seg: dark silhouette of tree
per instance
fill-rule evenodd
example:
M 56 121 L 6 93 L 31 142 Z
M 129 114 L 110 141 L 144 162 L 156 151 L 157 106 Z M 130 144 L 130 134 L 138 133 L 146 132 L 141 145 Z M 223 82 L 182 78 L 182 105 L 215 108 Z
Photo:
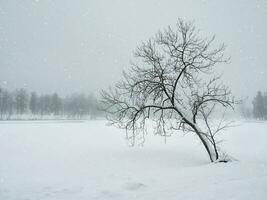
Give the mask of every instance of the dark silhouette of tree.
M 218 160 L 226 161 L 218 147 L 216 137 L 221 130 L 227 127 L 227 122 L 226 124 L 221 121 L 214 126 L 210 120 L 215 110 L 221 107 L 226 108 L 233 108 L 234 101 L 232 97 L 230 89 L 221 83 L 221 76 L 215 76 L 213 69 L 216 64 L 228 62 L 223 55 L 225 47 L 223 44 L 217 47 L 213 47 L 215 37 L 208 39 L 204 39 L 198 36 L 198 32 L 193 24 L 185 22 L 180 19 L 174 30 L 170 27 L 163 31 L 159 31 L 156 36 L 141 44 L 136 50 L 134 54 L 136 61 L 131 63 L 131 68 L 128 73 L 124 72 L 122 81 L 108 91 L 102 91 L 104 109 L 107 113 L 107 117 L 110 122 L 120 128 L 125 128 L 127 137 L 134 144 L 139 137 L 143 143 L 146 132 L 147 122 L 151 120 L 155 122 L 156 127 L 153 132 L 167 137 L 177 130 L 194 133 L 200 140 L 209 156 L 211 162 Z
M 62 100 L 58 95 L 57 93 L 54 93 L 51 98 L 51 111 L 52 111 L 54 115 L 59 115 L 62 111 L 63 106 L 62 101 Z
M 263 97 L 264 99 L 264 118 L 267 119 L 267 92 L 266 91 Z
M 262 92 L 259 91 L 253 101 L 253 113 L 255 118 L 263 120 L 261 119 L 263 119 L 267 117 L 267 108 L 264 96 L 263 97 Z
M 9 119 L 14 112 L 14 103 L 13 94 L 10 92 L 4 89 L 1 89 L 0 87 L 0 119 Z
M 24 114 L 26 113 L 28 109 L 29 97 L 27 91 L 24 89 L 20 89 L 15 92 L 15 102 L 17 114 Z
M 38 112 L 38 97 L 36 93 L 37 92 L 32 92 L 31 95 L 29 105 L 30 110 L 33 115 L 36 115 Z

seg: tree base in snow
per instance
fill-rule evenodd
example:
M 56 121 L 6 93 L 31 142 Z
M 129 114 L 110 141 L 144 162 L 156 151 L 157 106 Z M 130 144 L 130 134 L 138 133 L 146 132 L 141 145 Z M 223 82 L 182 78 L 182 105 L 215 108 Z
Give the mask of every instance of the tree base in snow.
M 226 163 L 235 161 L 239 161 L 237 159 L 229 155 L 224 152 L 222 152 L 218 159 L 215 161 L 213 162 L 216 163 Z

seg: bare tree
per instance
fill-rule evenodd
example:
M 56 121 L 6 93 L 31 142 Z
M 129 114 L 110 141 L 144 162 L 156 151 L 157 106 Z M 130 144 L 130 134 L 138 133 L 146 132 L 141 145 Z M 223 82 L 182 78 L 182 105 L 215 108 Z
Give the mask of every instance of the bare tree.
M 208 154 L 211 162 L 217 161 L 221 158 L 215 135 L 228 125 L 220 121 L 214 126 L 216 120 L 210 121 L 211 116 L 219 106 L 226 108 L 233 108 L 234 102 L 228 87 L 221 83 L 221 76 L 215 76 L 213 68 L 217 63 L 225 63 L 230 59 L 225 59 L 223 54 L 225 49 L 224 43 L 217 47 L 213 47 L 215 37 L 208 39 L 203 39 L 198 36 L 199 33 L 193 24 L 179 19 L 174 30 L 170 26 L 163 31 L 159 31 L 156 36 L 141 44 L 134 53 L 136 61 L 131 63 L 131 68 L 128 73 L 124 72 L 122 81 L 108 91 L 102 91 L 104 107 L 108 118 L 113 125 L 126 129 L 127 138 L 131 140 L 134 145 L 139 137 L 143 143 L 146 132 L 147 122 L 151 120 L 156 124 L 154 131 L 155 134 L 160 134 L 164 136 L 169 136 L 177 130 L 181 130 L 185 132 L 191 132 L 197 135 Z
M 51 109 L 50 109 L 53 114 L 55 115 L 59 115 L 62 110 L 63 105 L 62 100 L 58 95 L 59 94 L 55 93 L 51 96 Z
M 38 112 L 38 98 L 39 98 L 36 93 L 37 92 L 32 92 L 31 95 L 29 105 L 30 110 L 33 115 L 36 115 Z
M 27 112 L 28 108 L 29 97 L 26 89 L 18 89 L 20 90 L 16 90 L 15 95 L 15 102 L 17 114 L 22 115 L 20 114 L 25 114 Z
M 253 103 L 253 111 L 254 117 L 258 119 L 263 120 L 266 118 L 267 118 L 267 105 L 265 105 L 266 103 L 265 104 L 265 99 L 267 99 L 265 96 L 266 95 L 263 95 L 261 91 L 258 91 L 257 95 L 256 96 L 253 100 L 252 105 Z

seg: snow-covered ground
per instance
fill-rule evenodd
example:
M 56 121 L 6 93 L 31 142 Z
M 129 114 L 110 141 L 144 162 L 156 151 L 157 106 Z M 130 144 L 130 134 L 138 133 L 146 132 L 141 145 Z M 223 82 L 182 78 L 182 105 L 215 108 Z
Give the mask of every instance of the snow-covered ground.
M 159 200 L 195 199 L 200 200 L 230 199 L 251 200 L 257 199 L 262 200 L 267 198 L 267 123 L 247 122 L 239 122 L 238 126 L 227 130 L 224 136 L 225 140 L 222 144 L 223 149 L 240 161 L 226 163 L 210 164 L 207 156 L 197 138 L 187 135 L 178 134 L 168 139 L 165 146 L 164 138 L 148 136 L 144 147 L 129 147 L 124 139 L 124 131 L 111 127 L 105 126 L 106 121 L 38 121 L 0 122 L 0 200 L 70 200 L 113 199 L 126 200 L 130 199 Z

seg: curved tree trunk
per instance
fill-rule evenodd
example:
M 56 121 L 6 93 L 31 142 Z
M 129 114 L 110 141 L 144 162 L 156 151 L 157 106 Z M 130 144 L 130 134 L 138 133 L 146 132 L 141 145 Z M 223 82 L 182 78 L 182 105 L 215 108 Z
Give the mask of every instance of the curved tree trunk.
M 209 156 L 210 161 L 213 162 L 217 160 L 218 158 L 218 152 L 216 146 L 212 145 L 208 138 L 207 137 L 200 129 L 196 124 L 185 118 L 183 118 L 186 123 L 192 128 L 197 135 L 201 141 L 201 142 L 204 146 Z
M 214 146 L 210 144 L 210 142 L 205 135 L 201 132 L 196 131 L 197 136 L 199 137 L 207 152 L 209 156 L 211 162 L 213 162 L 217 160 L 218 158 L 218 154 L 217 150 Z

